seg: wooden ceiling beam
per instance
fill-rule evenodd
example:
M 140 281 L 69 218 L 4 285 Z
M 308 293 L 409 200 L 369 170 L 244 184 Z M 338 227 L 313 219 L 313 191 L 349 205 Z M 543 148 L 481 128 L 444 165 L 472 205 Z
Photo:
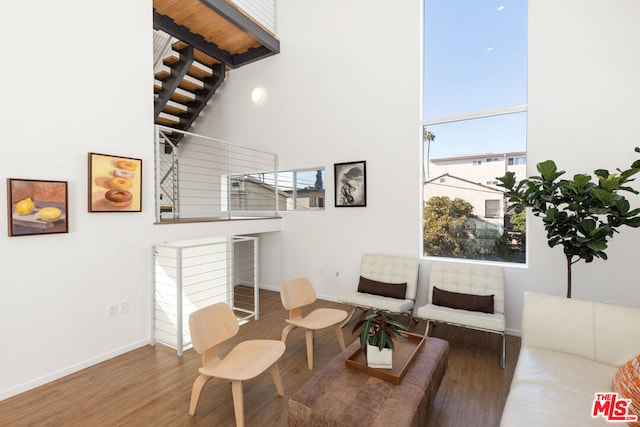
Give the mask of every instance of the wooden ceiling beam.
M 265 47 L 261 47 L 253 48 L 243 53 L 235 55 L 234 58 L 238 63 L 245 65 L 262 59 L 273 55 L 274 53 L 269 50 Z

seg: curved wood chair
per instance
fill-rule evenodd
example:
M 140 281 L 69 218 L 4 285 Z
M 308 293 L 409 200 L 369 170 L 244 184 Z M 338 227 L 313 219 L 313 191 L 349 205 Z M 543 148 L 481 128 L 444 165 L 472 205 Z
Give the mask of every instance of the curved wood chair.
M 279 395 L 284 397 L 284 391 L 277 364 L 278 360 L 284 353 L 286 347 L 283 342 L 275 340 L 253 340 L 245 341 L 237 345 L 222 359 L 218 354 L 218 345 L 236 335 L 239 330 L 238 321 L 230 307 L 224 303 L 217 303 L 198 310 L 191 314 L 189 318 L 189 324 L 192 342 L 195 350 L 202 355 L 202 366 L 199 370 L 200 374 L 193 383 L 189 414 L 194 415 L 202 389 L 207 381 L 213 377 L 230 380 L 232 384 L 232 391 L 236 423 L 239 427 L 244 425 L 244 410 L 242 382 L 253 378 L 270 368 L 273 379 Z
M 344 338 L 341 330 L 340 323 L 347 317 L 348 313 L 344 310 L 327 308 L 319 308 L 312 311 L 305 317 L 302 316 L 302 307 L 312 304 L 317 299 L 315 291 L 310 281 L 306 278 L 297 278 L 280 283 L 280 294 L 282 303 L 285 309 L 289 310 L 289 318 L 285 321 L 290 324 L 285 327 L 282 332 L 282 342 L 286 343 L 288 335 L 292 330 L 298 327 L 306 329 L 306 341 L 308 368 L 313 371 L 313 344 L 315 331 L 335 326 L 335 328 L 341 350 L 345 350 Z

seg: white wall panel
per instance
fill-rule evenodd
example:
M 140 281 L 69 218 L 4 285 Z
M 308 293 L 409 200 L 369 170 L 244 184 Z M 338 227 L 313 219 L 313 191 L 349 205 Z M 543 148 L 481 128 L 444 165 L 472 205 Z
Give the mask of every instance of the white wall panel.
M 100 8 L 83 0 L 66 0 L 54 3 L 43 0 L 29 2 L 0 2 L 0 39 L 20 41 L 7 44 L 5 54 L 13 63 L 0 71 L 0 93 L 7 101 L 0 106 L 0 124 L 3 130 L 4 155 L 0 157 L 1 177 L 68 181 L 69 211 L 69 233 L 44 236 L 7 237 L 7 209 L 0 209 L 0 343 L 0 365 L 6 367 L 0 375 L 0 400 L 148 343 L 150 339 L 151 245 L 156 242 L 250 233 L 280 229 L 280 220 L 170 225 L 154 225 L 152 53 L 152 1 L 115 0 Z M 139 158 L 143 161 L 143 197 L 141 213 L 87 213 L 87 155 L 88 151 Z M 129 312 L 108 319 L 107 306 L 128 300 Z M 117 22 L 117 31 L 105 31 L 105 23 Z M 2 186 L 0 200 L 6 204 L 6 188 Z M 72 49 L 61 48 L 71 43 Z
M 283 212 L 286 231 L 268 239 L 261 247 L 262 284 L 278 290 L 279 281 L 303 275 L 310 277 L 320 297 L 333 298 L 342 290 L 356 286 L 361 255 L 365 252 L 383 252 L 397 255 L 418 256 L 420 243 L 421 109 L 421 1 L 344 1 L 280 0 L 278 4 L 278 31 L 281 42 L 281 53 L 270 58 L 232 71 L 211 107 L 209 121 L 200 123 L 197 132 L 278 153 L 280 170 L 322 166 L 326 169 L 326 206 L 323 212 Z M 334 162 L 367 161 L 367 207 L 334 208 Z M 251 103 L 250 92 L 257 86 L 263 87 L 267 94 L 264 104 Z
M 235 4 L 238 9 L 240 9 L 272 33 L 277 34 L 276 10 L 277 4 L 276 0 L 227 0 L 231 3 Z

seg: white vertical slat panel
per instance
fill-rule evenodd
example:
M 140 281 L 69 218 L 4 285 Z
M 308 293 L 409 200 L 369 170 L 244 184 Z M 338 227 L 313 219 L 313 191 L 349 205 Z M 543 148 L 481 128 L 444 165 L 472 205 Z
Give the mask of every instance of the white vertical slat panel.
M 257 320 L 259 316 L 258 309 L 257 237 L 212 237 L 198 240 L 160 243 L 154 245 L 154 296 L 154 324 L 152 340 L 176 349 L 179 356 L 191 345 L 191 340 L 188 322 L 190 314 L 203 307 L 220 302 L 226 303 L 239 315 L 239 321 L 243 322 L 253 317 Z M 248 289 L 239 292 L 239 299 L 234 295 L 236 286 L 242 286 Z M 253 301 L 249 295 L 253 286 Z
M 255 20 L 269 31 L 275 35 L 277 31 L 276 14 L 276 0 L 226 0 Z

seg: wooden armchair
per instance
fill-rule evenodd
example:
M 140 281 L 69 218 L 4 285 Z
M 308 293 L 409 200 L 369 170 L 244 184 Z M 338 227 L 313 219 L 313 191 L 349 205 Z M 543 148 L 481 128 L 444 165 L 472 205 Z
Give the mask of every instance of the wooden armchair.
M 223 303 L 218 303 L 203 308 L 192 313 L 189 318 L 189 326 L 194 349 L 202 355 L 202 366 L 199 370 L 200 374 L 193 383 L 189 414 L 194 415 L 201 392 L 207 381 L 213 377 L 230 380 L 232 384 L 232 388 L 236 425 L 240 427 L 244 425 L 243 381 L 249 380 L 270 369 L 278 394 L 284 397 L 284 391 L 278 368 L 277 362 L 284 353 L 285 343 L 275 340 L 251 340 L 242 342 L 234 347 L 223 359 L 218 355 L 218 345 L 234 336 L 239 332 L 238 320 L 227 304 Z
M 504 277 L 503 268 L 498 266 L 455 262 L 433 261 L 430 266 L 429 283 L 429 303 L 416 309 L 415 316 L 427 320 L 426 335 L 430 333 L 430 326 L 439 323 L 445 323 L 453 325 L 501 335 L 501 354 L 500 365 L 503 369 L 505 365 L 505 350 Z
M 313 345 L 315 331 L 335 326 L 336 332 L 341 350 L 345 350 L 344 338 L 339 324 L 347 317 L 347 312 L 343 310 L 328 308 L 318 308 L 312 311 L 303 317 L 302 312 L 302 308 L 311 304 L 316 301 L 316 293 L 310 281 L 306 278 L 299 278 L 290 280 L 281 283 L 280 290 L 281 300 L 284 308 L 290 311 L 289 319 L 285 319 L 288 324 L 282 331 L 282 342 L 286 343 L 288 335 L 292 330 L 299 327 L 306 330 L 306 343 L 308 367 L 311 371 L 313 368 Z

